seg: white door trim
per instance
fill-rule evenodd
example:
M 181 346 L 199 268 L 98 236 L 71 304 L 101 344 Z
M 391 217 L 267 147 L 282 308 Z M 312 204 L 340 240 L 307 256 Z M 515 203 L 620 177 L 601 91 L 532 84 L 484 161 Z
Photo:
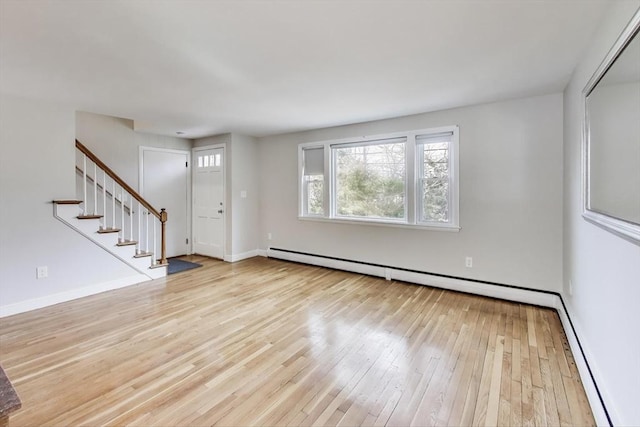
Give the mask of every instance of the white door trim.
M 226 226 L 227 210 L 228 210 L 226 177 L 227 171 L 227 156 L 226 143 L 220 143 L 222 144 L 217 144 L 195 147 L 191 151 L 191 164 L 193 164 L 197 152 L 215 149 L 223 149 L 222 163 L 223 171 L 222 178 L 224 206 L 222 217 L 222 226 L 223 230 L 222 237 L 222 259 L 225 260 L 226 254 L 226 244 L 227 230 Z M 195 239 L 194 230 L 193 226 L 191 228 L 190 243 L 191 250 L 193 253 L 193 243 Z M 196 221 L 195 214 L 195 209 L 191 209 L 191 221 L 192 225 Z M 195 174 L 195 168 L 191 168 L 191 174 L 193 178 L 190 182 L 194 183 L 195 179 L 192 175 Z M 193 199 L 190 198 L 192 207 L 193 207 Z
M 186 208 L 187 230 L 187 234 L 189 237 L 189 242 L 187 246 L 187 255 L 192 254 L 192 240 L 193 236 L 192 221 L 192 175 L 191 171 L 192 167 L 192 155 L 189 150 L 171 149 L 146 146 L 139 146 L 139 159 L 138 190 L 140 195 L 144 198 L 144 151 L 151 151 L 182 154 L 186 156 L 188 163 L 186 176 L 187 180 L 187 204 Z

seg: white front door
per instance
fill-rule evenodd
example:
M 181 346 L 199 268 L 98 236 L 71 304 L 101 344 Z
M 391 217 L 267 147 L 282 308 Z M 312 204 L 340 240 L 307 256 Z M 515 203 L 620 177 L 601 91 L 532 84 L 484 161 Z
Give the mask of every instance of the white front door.
M 213 148 L 194 151 L 193 166 L 194 166 L 193 205 L 194 218 L 193 249 L 194 253 L 222 259 L 224 258 L 224 148 Z
M 154 207 L 159 210 L 163 208 L 167 211 L 168 218 L 166 226 L 166 249 L 167 257 L 172 257 L 190 253 L 188 241 L 189 233 L 188 209 L 189 203 L 189 173 L 188 162 L 190 153 L 186 151 L 161 149 L 146 147 L 141 147 L 141 154 L 141 186 L 142 196 Z

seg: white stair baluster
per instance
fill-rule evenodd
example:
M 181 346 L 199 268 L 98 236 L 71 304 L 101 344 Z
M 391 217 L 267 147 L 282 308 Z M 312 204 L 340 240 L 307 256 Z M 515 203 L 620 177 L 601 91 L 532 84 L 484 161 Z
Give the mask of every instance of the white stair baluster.
M 150 212 L 146 211 L 145 218 L 146 238 L 146 239 L 145 251 L 148 253 L 150 252 L 149 247 L 149 213 Z
M 155 254 L 157 253 L 156 248 L 156 223 L 155 216 L 154 216 L 152 225 L 153 229 L 153 249 L 152 264 L 153 265 L 155 266 L 157 264 L 157 260 Z
M 116 215 L 115 211 L 116 207 L 116 184 L 114 179 L 112 179 L 112 198 L 111 196 L 112 202 L 112 227 L 110 228 L 115 229 L 116 227 Z
M 98 186 L 97 171 L 97 166 L 95 162 L 94 163 L 93 179 L 94 181 L 94 205 L 93 214 L 96 215 L 98 214 L 97 201 L 97 190 Z
M 102 211 L 103 215 L 102 222 L 102 228 L 107 228 L 107 204 L 106 200 L 107 176 L 106 171 L 103 171 L 103 176 L 102 195 L 102 199 L 103 207 Z
M 133 199 L 134 198 L 130 197 L 129 214 L 129 228 L 130 226 L 129 235 L 129 241 L 133 241 L 133 212 L 134 214 L 133 207 Z
M 138 200 L 138 210 L 137 214 L 138 226 L 138 236 L 136 248 L 136 253 L 139 254 L 141 253 L 142 241 L 141 227 L 142 207 L 140 202 Z
M 87 214 L 87 183 L 86 185 L 87 179 L 86 169 L 87 167 L 87 157 L 83 152 L 83 195 L 82 214 L 83 216 Z
M 125 189 L 121 188 L 120 198 L 121 210 L 121 224 L 119 235 L 120 242 L 124 242 L 125 240 L 125 230 L 124 211 L 125 199 L 124 194 L 124 190 Z

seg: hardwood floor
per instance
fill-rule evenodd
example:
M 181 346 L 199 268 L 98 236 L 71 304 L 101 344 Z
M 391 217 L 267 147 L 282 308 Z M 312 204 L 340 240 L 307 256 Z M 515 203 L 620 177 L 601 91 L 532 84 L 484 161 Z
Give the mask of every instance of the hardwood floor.
M 0 320 L 0 361 L 22 399 L 23 408 L 12 416 L 11 426 L 58 425 L 133 425 L 158 426 L 181 425 L 453 425 L 595 425 L 593 417 L 557 314 L 552 310 L 310 266 L 260 258 L 230 264 L 198 257 L 186 257 L 205 266 L 162 279 L 6 318 Z

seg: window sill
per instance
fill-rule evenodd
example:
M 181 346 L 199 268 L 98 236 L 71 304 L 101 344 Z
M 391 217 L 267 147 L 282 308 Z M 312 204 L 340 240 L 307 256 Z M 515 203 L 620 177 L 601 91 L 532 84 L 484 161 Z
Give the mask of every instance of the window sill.
M 357 219 L 335 218 L 318 217 L 308 216 L 298 216 L 298 220 L 306 221 L 330 223 L 334 223 L 358 225 L 367 225 L 387 227 L 398 228 L 417 229 L 429 231 L 459 232 L 461 228 L 459 226 L 449 225 L 442 225 L 436 226 L 432 225 L 412 224 L 378 220 Z

